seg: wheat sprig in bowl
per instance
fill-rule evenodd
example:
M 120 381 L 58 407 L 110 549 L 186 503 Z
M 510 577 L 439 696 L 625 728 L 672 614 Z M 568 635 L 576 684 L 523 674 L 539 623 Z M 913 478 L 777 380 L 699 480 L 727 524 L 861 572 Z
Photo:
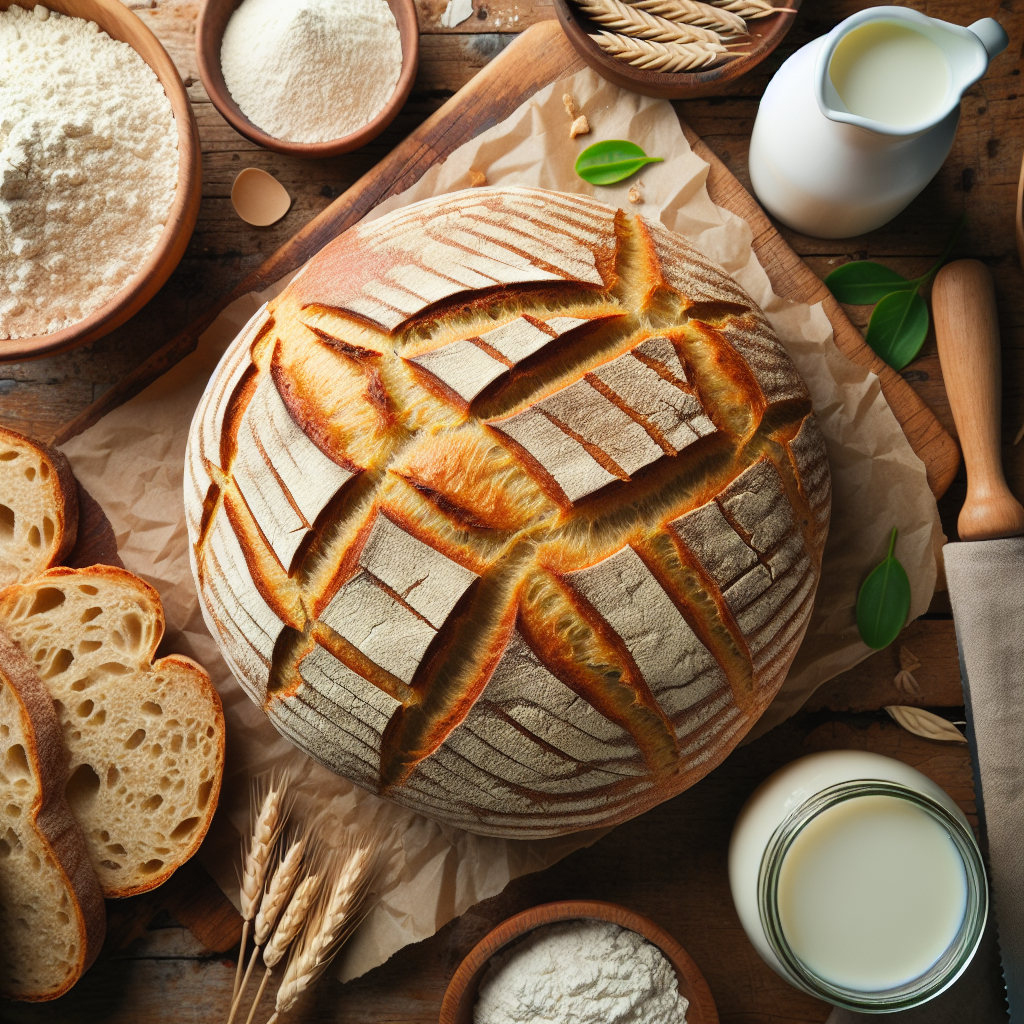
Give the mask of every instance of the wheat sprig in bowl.
M 735 80 L 752 69 L 776 49 L 791 27 L 802 0 L 563 0 L 554 0 L 557 16 L 569 40 L 585 62 L 607 80 L 635 92 L 666 99 L 688 98 L 716 93 L 724 83 Z

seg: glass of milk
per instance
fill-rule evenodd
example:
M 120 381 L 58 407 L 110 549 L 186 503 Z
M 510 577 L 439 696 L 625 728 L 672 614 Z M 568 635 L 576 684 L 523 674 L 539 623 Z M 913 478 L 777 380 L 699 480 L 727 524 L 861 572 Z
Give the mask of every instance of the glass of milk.
M 900 761 L 859 751 L 833 751 L 803 758 L 781 769 L 754 792 L 737 819 L 730 846 L 729 867 L 733 898 L 743 926 L 763 959 L 786 980 L 822 1000 L 860 1012 L 888 1012 L 920 1005 L 948 988 L 968 966 L 981 940 L 987 914 L 987 886 L 983 863 L 974 835 L 959 808 L 938 785 Z

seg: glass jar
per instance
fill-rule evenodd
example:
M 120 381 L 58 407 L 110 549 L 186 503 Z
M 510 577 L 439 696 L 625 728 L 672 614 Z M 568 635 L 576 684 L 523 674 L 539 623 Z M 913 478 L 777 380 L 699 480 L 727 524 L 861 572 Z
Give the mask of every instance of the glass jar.
M 981 855 L 968 822 L 951 798 L 927 777 L 899 761 L 861 751 L 832 751 L 799 759 L 774 774 L 753 793 L 736 821 L 729 852 L 730 883 L 736 908 L 747 935 L 764 960 L 787 981 L 814 996 L 838 1006 L 865 1013 L 885 1013 L 920 1005 L 947 989 L 964 971 L 978 948 L 987 917 L 987 885 Z M 923 908 L 947 919 L 949 934 L 921 924 L 923 949 L 905 948 L 908 963 L 918 961 L 912 977 L 899 977 L 900 964 L 891 962 L 888 976 L 874 983 L 870 974 L 888 940 L 895 941 L 880 917 L 874 939 L 872 912 L 885 907 L 886 887 L 909 869 L 922 887 L 955 871 L 958 884 L 943 886 Z M 838 972 L 822 969 L 833 941 L 843 949 L 860 944 L 867 960 L 875 963 L 852 983 L 857 968 Z M 922 857 L 920 865 L 897 864 L 889 878 L 880 869 L 877 886 L 868 885 L 882 842 Z M 863 908 L 855 929 L 843 910 L 863 897 Z M 849 891 L 839 892 L 837 885 L 847 867 L 851 870 Z M 833 891 L 839 911 L 819 897 Z M 913 922 L 905 915 L 898 917 L 912 931 Z M 930 950 L 937 937 L 942 947 Z M 906 847 L 899 846 L 906 828 Z M 900 888 L 898 897 L 911 898 Z

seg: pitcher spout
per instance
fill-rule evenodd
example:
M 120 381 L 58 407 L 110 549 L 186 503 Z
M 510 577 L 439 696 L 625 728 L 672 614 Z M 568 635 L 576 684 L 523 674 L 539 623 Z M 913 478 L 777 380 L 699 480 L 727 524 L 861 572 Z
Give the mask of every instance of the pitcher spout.
M 884 137 L 913 138 L 944 122 L 958 107 L 963 93 L 983 76 L 991 59 L 1005 48 L 1009 39 L 999 23 L 988 17 L 965 27 L 930 18 L 909 7 L 883 6 L 864 10 L 840 23 L 826 38 L 818 53 L 814 77 L 816 100 L 821 113 L 831 121 L 850 125 Z

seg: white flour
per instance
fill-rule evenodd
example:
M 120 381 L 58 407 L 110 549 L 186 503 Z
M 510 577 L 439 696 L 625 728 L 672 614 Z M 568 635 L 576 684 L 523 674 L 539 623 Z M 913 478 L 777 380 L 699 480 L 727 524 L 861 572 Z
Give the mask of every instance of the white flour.
M 280 140 L 304 143 L 326 142 L 348 135 L 371 121 L 392 97 L 402 66 L 401 41 L 395 18 L 384 0 L 246 0 L 231 16 L 222 42 L 221 63 L 227 89 L 246 117 L 267 134 Z
M 473 1019 L 474 1024 L 685 1024 L 686 999 L 679 994 L 676 971 L 662 953 L 639 934 L 604 921 L 581 920 L 540 927 L 506 953 L 494 958 L 482 981 Z
M 112 40 L 89 21 L 13 6 L 0 15 L 0 339 L 28 337 L 57 331 L 87 317 L 129 283 L 151 254 L 161 234 L 175 195 L 178 167 L 177 134 L 170 104 L 155 74 L 128 44 Z

